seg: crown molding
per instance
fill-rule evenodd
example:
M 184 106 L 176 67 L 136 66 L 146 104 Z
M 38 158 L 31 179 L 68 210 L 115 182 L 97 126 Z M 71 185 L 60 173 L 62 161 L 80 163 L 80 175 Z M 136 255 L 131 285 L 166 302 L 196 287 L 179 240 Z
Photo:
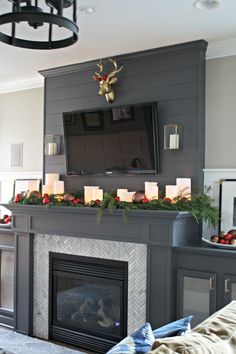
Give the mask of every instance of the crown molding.
M 236 38 L 232 38 L 230 39 L 212 42 L 209 42 L 206 54 L 206 59 L 211 59 L 223 57 L 236 55 Z
M 0 84 L 0 94 L 10 93 L 13 92 L 31 89 L 42 87 L 44 86 L 44 81 L 43 77 L 39 76 L 31 79 L 23 80 L 22 80 L 5 84 Z

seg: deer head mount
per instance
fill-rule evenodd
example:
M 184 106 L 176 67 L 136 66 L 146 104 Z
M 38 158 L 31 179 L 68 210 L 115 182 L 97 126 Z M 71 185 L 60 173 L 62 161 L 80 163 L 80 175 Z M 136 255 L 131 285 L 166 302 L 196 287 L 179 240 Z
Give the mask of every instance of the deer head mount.
M 101 96 L 105 95 L 107 102 L 111 103 L 114 101 L 115 97 L 115 93 L 113 85 L 117 82 L 117 78 L 114 76 L 123 69 L 123 65 L 118 68 L 116 60 L 112 58 L 108 58 L 113 64 L 114 66 L 114 70 L 109 73 L 108 75 L 104 74 L 102 74 L 104 67 L 104 65 L 102 61 L 98 64 L 97 65 L 99 69 L 99 72 L 95 72 L 95 76 L 92 76 L 94 80 L 99 82 L 100 89 L 99 90 L 99 95 L 101 95 Z

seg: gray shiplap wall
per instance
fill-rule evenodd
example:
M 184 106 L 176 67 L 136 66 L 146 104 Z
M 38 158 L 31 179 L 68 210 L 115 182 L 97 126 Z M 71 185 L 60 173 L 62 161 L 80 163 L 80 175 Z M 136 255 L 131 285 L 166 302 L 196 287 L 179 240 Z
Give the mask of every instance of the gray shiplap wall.
M 118 75 L 118 81 L 116 87 L 116 101 L 112 104 L 108 104 L 104 97 L 98 96 L 98 83 L 93 81 L 92 79 L 98 60 L 52 69 L 40 71 L 45 78 L 45 134 L 58 134 L 63 136 L 62 113 L 68 111 L 117 106 L 127 104 L 157 101 L 159 106 L 159 133 L 160 171 L 158 175 L 140 176 L 66 176 L 64 149 L 62 145 L 62 154 L 58 156 L 46 156 L 44 162 L 44 172 L 48 173 L 53 172 L 61 174 L 66 183 L 66 190 L 79 190 L 85 185 L 99 185 L 106 190 L 125 187 L 134 190 L 143 190 L 143 181 L 150 180 L 158 181 L 163 190 L 166 184 L 175 184 L 175 177 L 192 177 L 193 192 L 203 191 L 203 177 L 205 142 L 205 55 L 207 44 L 204 40 L 197 41 L 118 56 L 115 58 L 125 67 Z M 178 151 L 164 151 L 164 124 L 175 123 L 183 126 L 183 149 Z

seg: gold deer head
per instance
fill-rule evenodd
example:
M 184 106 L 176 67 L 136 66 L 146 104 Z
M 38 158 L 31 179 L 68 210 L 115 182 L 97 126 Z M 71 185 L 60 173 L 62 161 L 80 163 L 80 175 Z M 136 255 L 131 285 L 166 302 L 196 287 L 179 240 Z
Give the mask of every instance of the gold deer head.
M 95 72 L 95 76 L 93 76 L 93 79 L 99 82 L 100 89 L 99 90 L 99 95 L 103 96 L 104 94 L 107 101 L 107 102 L 111 103 L 114 101 L 115 97 L 115 93 L 113 85 L 117 82 L 117 78 L 114 76 L 123 69 L 123 66 L 120 66 L 120 68 L 118 68 L 116 60 L 112 58 L 107 58 L 113 63 L 114 67 L 114 70 L 112 71 L 107 75 L 102 74 L 104 67 L 103 63 L 102 62 L 98 64 L 97 65 L 99 69 L 99 72 Z

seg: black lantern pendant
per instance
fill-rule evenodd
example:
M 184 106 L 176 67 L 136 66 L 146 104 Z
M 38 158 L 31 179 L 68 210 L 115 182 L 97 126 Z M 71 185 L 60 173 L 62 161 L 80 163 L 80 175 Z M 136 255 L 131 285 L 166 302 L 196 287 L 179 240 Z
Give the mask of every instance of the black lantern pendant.
M 1 29 L 1 25 L 10 24 L 11 26 L 11 32 L 9 33 L 0 32 L 0 41 L 13 46 L 31 49 L 51 49 L 62 48 L 74 44 L 78 39 L 78 34 L 79 30 L 77 24 L 76 10 L 77 6 L 77 0 L 42 0 L 43 8 L 39 7 L 39 0 L 7 0 L 12 3 L 12 12 L 10 12 L 0 15 L 0 31 Z M 17 36 L 17 25 L 23 22 L 36 30 L 40 27 L 48 24 L 47 35 L 48 40 L 42 41 L 27 39 L 23 39 Z M 69 31 L 70 35 L 65 38 L 55 39 L 53 31 L 56 25 Z M 71 18 L 65 17 L 64 13 L 66 8 L 71 8 Z

